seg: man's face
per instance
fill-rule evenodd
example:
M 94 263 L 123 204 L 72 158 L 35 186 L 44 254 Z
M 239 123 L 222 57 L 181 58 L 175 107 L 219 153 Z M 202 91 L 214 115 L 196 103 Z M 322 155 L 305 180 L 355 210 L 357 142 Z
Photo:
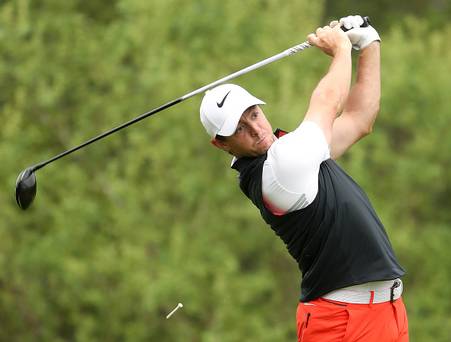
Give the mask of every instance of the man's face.
M 263 112 L 259 106 L 255 105 L 247 109 L 242 115 L 235 132 L 232 136 L 227 137 L 224 141 L 215 139 L 211 142 L 216 146 L 230 153 L 236 157 L 253 157 L 261 155 L 265 153 L 276 139 L 273 133 L 271 125 L 266 118 Z

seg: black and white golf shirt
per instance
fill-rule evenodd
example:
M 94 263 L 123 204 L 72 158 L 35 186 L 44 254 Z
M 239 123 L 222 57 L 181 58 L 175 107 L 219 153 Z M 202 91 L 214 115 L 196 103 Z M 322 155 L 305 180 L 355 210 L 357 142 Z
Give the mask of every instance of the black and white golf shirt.
M 240 188 L 259 210 L 264 220 L 284 242 L 289 252 L 297 262 L 302 274 L 300 301 L 309 301 L 338 289 L 374 281 L 389 280 L 401 277 L 405 273 L 396 258 L 384 228 L 364 191 L 360 188 L 356 182 L 329 157 L 328 147 L 322 132 L 316 124 L 304 121 L 297 130 L 282 136 L 273 144 L 266 154 L 258 157 L 240 158 L 231 166 L 239 172 Z

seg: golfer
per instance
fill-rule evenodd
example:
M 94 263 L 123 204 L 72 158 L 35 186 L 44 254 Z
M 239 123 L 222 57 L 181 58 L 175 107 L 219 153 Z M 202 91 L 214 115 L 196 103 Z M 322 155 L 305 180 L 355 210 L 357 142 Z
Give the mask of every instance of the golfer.
M 263 218 L 284 242 L 290 254 L 297 262 L 302 273 L 301 294 L 296 316 L 298 341 L 363 341 L 367 342 L 408 341 L 408 327 L 406 311 L 401 296 L 404 271 L 398 262 L 383 226 L 364 191 L 334 162 L 355 143 L 370 133 L 379 110 L 380 94 L 380 38 L 374 27 L 360 27 L 363 22 L 362 16 L 348 16 L 316 30 L 308 36 L 308 42 L 332 57 L 329 69 L 313 91 L 307 112 L 299 126 L 289 133 L 278 130 L 274 133 L 260 106 L 265 103 L 239 86 L 231 84 L 220 85 L 206 93 L 200 107 L 201 122 L 210 136 L 213 145 L 233 155 L 232 168 L 238 171 L 240 188 L 259 210 Z M 355 85 L 351 86 L 352 64 L 351 55 L 352 47 L 360 52 Z M 341 26 L 350 29 L 345 34 Z

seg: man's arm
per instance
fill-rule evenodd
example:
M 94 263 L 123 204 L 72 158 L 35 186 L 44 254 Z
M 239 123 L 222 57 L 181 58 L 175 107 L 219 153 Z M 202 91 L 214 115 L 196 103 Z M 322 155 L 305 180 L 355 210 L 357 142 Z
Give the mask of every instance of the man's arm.
M 346 35 L 339 26 L 332 28 L 328 26 L 323 28 L 319 28 L 315 34 L 309 34 L 308 39 L 309 43 L 316 46 L 326 53 L 334 57 L 327 73 L 321 80 L 313 92 L 310 101 L 309 107 L 304 120 L 316 122 L 324 133 L 327 142 L 330 146 L 332 139 L 332 128 L 337 115 L 341 110 L 348 96 L 351 82 L 352 69 L 351 50 L 351 43 Z
M 371 133 L 373 125 L 379 111 L 381 86 L 380 75 L 380 43 L 377 41 L 379 37 L 376 31 L 371 27 L 357 30 L 361 31 L 355 34 L 349 39 L 362 39 L 367 45 L 361 51 L 358 62 L 356 83 L 352 87 L 342 114 L 334 121 L 332 132 L 331 155 L 332 159 L 337 159 L 348 149 L 355 143 L 363 137 Z
M 380 97 L 380 43 L 374 42 L 363 50 L 359 58 L 356 84 L 352 88 L 342 114 L 334 121 L 332 132 L 331 155 L 332 159 L 337 159 L 348 149 L 355 143 L 363 137 L 371 133 L 373 125 L 379 111 Z

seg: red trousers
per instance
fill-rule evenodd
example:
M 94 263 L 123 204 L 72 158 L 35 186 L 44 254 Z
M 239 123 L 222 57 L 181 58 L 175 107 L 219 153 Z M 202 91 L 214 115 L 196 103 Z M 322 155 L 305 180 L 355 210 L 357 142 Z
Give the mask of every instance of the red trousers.
M 337 302 L 319 298 L 307 303 L 299 303 L 297 310 L 297 326 L 298 342 L 409 342 L 407 317 L 404 304 L 401 297 L 393 302 L 387 302 L 376 304 L 352 304 Z

